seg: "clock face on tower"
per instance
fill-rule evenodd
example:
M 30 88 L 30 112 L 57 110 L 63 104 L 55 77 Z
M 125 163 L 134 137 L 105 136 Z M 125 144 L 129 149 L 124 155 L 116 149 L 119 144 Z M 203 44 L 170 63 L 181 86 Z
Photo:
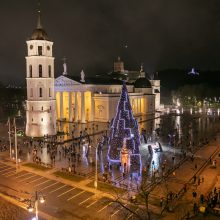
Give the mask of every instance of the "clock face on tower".
M 33 49 L 33 45 L 30 45 L 30 49 Z

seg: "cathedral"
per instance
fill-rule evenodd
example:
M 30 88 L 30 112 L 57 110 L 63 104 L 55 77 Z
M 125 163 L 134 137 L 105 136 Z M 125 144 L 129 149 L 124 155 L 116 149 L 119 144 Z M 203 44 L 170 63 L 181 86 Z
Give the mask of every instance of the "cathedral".
M 78 76 L 70 75 L 66 72 L 66 65 L 64 62 L 64 73 L 55 79 L 56 107 L 56 115 L 58 120 L 65 121 L 86 123 L 91 121 L 106 122 L 110 122 L 115 115 L 116 110 L 121 91 L 121 87 L 124 81 L 126 82 L 133 112 L 135 116 L 145 115 L 153 113 L 160 108 L 160 79 L 149 80 L 146 76 L 142 66 L 140 71 L 130 71 L 124 70 L 124 63 L 119 58 L 114 64 L 114 70 L 107 74 L 100 75 L 93 77 L 88 76 L 82 71 Z
M 45 135 L 56 135 L 56 120 L 62 121 L 82 123 L 93 122 L 110 122 L 115 115 L 121 92 L 121 87 L 124 81 L 127 87 L 132 109 L 134 116 L 139 116 L 153 113 L 160 108 L 160 80 L 156 78 L 150 79 L 146 76 L 142 65 L 139 71 L 130 71 L 124 69 L 124 63 L 119 57 L 114 63 L 112 72 L 92 77 L 83 72 L 73 75 L 68 73 L 65 60 L 63 66 L 63 73 L 55 79 L 54 76 L 54 59 L 52 51 L 53 43 L 49 38 L 41 23 L 41 14 L 39 9 L 38 14 L 38 20 L 36 28 L 27 42 L 26 71 L 27 94 L 26 107 L 26 135 L 32 137 L 41 137 Z

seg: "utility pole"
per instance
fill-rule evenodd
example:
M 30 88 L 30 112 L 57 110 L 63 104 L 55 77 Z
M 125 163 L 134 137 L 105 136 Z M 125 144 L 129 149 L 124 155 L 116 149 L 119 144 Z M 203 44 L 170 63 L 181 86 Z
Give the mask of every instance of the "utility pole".
M 11 153 L 12 155 L 11 148 L 11 128 L 10 121 L 10 117 L 8 117 L 8 126 L 9 140 L 9 144 L 10 150 L 9 148 L 10 152 L 10 160 L 12 156 Z
M 14 116 L 14 126 L 15 140 L 15 153 L 16 167 L 16 172 L 17 170 L 18 162 L 18 158 L 17 145 L 17 133 L 16 124 L 16 120 Z
M 39 200 L 38 196 L 38 192 L 36 190 L 35 197 L 35 213 L 36 217 L 35 215 L 36 220 L 38 220 L 38 200 Z
M 97 158 L 98 160 L 97 155 L 97 151 L 98 145 L 95 149 L 96 154 L 96 158 L 95 171 L 95 179 L 94 186 L 97 191 L 98 183 L 98 175 L 97 162 Z

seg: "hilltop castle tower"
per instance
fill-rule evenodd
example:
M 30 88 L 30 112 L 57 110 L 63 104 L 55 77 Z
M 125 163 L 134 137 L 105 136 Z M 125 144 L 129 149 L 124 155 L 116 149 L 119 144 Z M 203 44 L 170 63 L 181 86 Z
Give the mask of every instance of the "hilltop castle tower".
M 41 137 L 45 135 L 56 135 L 56 104 L 54 86 L 54 59 L 52 51 L 53 42 L 49 40 L 47 34 L 43 28 L 41 22 L 41 12 L 42 11 L 38 10 L 38 17 L 37 26 L 29 40 L 25 43 L 27 43 L 26 69 L 27 96 L 26 105 L 26 135 L 30 137 Z

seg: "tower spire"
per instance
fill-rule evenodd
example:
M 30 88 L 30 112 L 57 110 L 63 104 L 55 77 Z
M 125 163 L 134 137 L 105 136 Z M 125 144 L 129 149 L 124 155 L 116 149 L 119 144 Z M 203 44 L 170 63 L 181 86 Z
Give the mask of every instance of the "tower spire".
M 38 14 L 37 25 L 37 29 L 42 29 L 41 18 L 41 7 L 40 0 L 38 0 Z

